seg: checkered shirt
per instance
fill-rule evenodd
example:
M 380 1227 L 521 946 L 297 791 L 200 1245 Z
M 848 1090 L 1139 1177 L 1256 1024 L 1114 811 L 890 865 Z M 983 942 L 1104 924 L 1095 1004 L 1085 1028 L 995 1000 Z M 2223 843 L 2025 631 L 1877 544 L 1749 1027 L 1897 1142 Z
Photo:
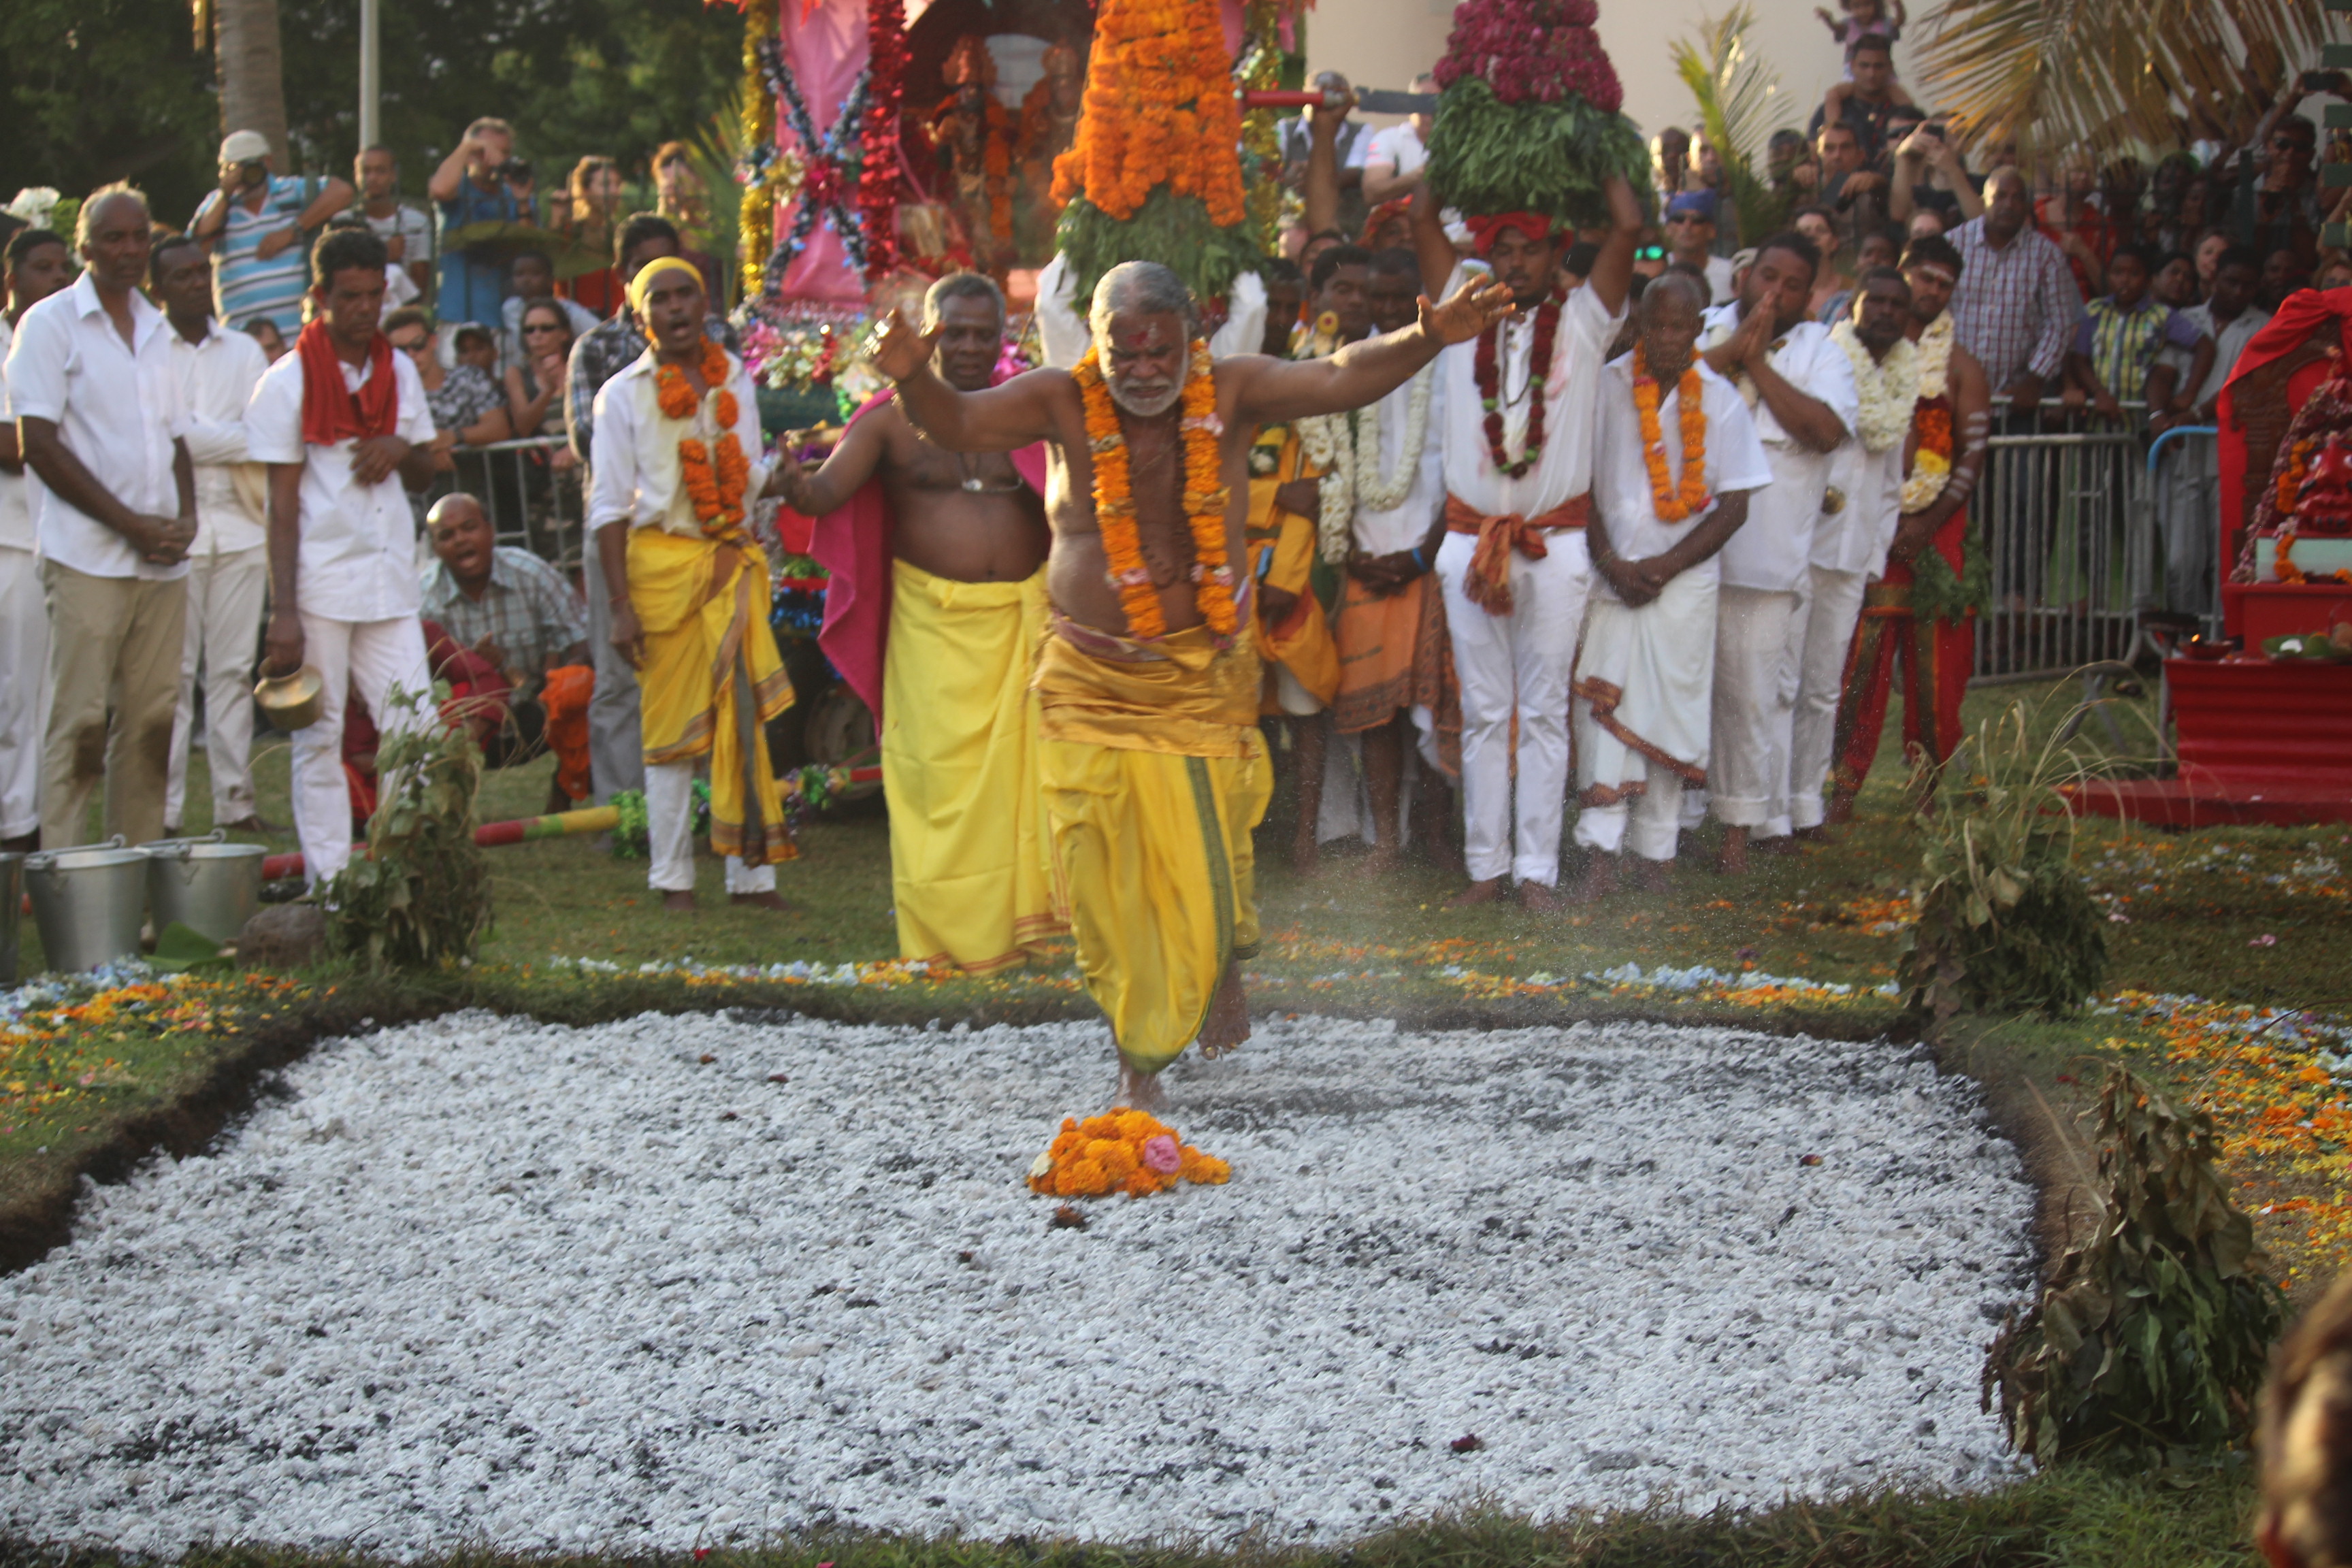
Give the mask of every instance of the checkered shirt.
M 565 407 L 571 448 L 583 464 L 589 461 L 593 447 L 593 400 L 605 383 L 645 353 L 649 342 L 632 313 L 626 307 L 576 340 L 570 360 Z M 714 315 L 706 320 L 705 333 L 740 358 L 741 353 L 734 327 Z
M 1948 237 L 1964 262 L 1950 304 L 1958 343 L 1979 361 L 1996 396 L 2027 370 L 2049 383 L 2058 376 L 2083 309 L 2083 301 L 2063 254 L 2053 241 L 2029 227 L 2016 236 L 2006 247 L 1997 248 L 1987 240 L 1983 217 L 1965 222 Z
M 423 574 L 422 617 L 437 622 L 455 641 L 471 649 L 485 635 L 496 638 L 503 668 L 536 677 L 557 666 L 567 649 L 587 638 L 585 611 L 579 595 L 554 568 L 525 549 L 498 546 L 493 552 L 489 581 L 478 603 L 466 595 L 445 563 L 437 561 Z

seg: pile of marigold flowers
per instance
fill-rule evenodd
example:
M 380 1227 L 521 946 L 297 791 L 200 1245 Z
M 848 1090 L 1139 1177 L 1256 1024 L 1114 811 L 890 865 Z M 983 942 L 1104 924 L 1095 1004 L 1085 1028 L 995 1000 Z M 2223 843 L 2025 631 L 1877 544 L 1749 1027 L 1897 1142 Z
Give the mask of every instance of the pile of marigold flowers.
M 1230 1163 L 1181 1142 L 1175 1131 L 1143 1111 L 1122 1108 L 1082 1121 L 1067 1117 L 1049 1149 L 1033 1164 L 1028 1184 L 1039 1194 L 1061 1197 L 1095 1197 L 1121 1192 L 1133 1198 L 1150 1195 L 1183 1182 L 1221 1185 L 1230 1177 Z

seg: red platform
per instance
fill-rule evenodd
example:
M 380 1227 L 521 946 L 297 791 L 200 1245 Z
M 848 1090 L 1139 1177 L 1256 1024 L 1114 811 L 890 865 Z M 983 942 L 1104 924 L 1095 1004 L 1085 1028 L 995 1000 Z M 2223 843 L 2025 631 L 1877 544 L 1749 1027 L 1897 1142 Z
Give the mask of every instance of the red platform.
M 2076 798 L 2090 812 L 2174 826 L 2352 822 L 2352 665 L 2262 658 L 2263 639 L 2284 635 L 2319 633 L 2352 617 L 2352 590 L 2342 585 L 2231 582 L 2242 547 L 2298 413 L 2324 382 L 2338 374 L 2352 293 L 2296 292 L 2245 348 L 2219 400 L 2220 572 L 2225 631 L 2245 651 L 2220 660 L 2170 658 L 2164 665 L 2179 765 L 2176 778 L 2101 782 L 2083 787 Z
M 2253 657 L 2214 661 L 2175 658 L 2164 667 L 2178 724 L 2179 774 L 2169 780 L 2101 781 L 2084 787 L 2078 797 L 2084 807 L 2098 814 L 2180 827 L 2246 824 L 2285 826 L 2352 821 L 2352 664 L 2275 662 Z

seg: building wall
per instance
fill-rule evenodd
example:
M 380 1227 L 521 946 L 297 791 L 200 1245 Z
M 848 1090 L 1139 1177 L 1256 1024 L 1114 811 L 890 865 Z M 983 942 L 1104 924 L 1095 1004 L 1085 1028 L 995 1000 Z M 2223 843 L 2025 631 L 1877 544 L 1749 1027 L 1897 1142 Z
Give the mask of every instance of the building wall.
M 1307 21 L 1310 69 L 1338 69 L 1358 85 L 1400 89 L 1441 55 L 1452 23 L 1450 0 L 1318 0 Z M 1688 122 L 1696 113 L 1689 93 L 1675 73 L 1667 50 L 1674 39 L 1693 36 L 1705 15 L 1726 8 L 1727 0 L 1601 1 L 1598 30 L 1625 87 L 1624 111 L 1648 132 L 1670 122 Z M 1843 69 L 1841 53 L 1812 12 L 1813 0 L 1756 0 L 1757 24 L 1748 36 L 1753 49 L 1778 72 L 1789 110 L 1780 119 L 1800 127 Z M 1907 77 L 1913 69 L 1908 42 L 1897 48 L 1897 68 Z M 1921 0 L 1910 7 L 1915 19 L 1928 1 Z

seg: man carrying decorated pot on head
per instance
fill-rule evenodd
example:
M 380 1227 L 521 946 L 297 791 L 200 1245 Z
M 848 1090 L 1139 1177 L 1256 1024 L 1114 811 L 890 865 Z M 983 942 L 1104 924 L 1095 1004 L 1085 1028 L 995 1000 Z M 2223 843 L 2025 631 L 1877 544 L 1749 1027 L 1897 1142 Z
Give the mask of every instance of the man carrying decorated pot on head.
M 1428 174 L 1433 195 L 1416 197 L 1412 220 L 1424 284 L 1465 277 L 1438 218 L 1441 201 L 1464 212 L 1482 265 L 1513 294 L 1514 313 L 1442 357 L 1446 539 L 1436 556 L 1461 697 L 1465 858 L 1471 883 L 1455 904 L 1493 902 L 1510 875 L 1527 909 L 1555 910 L 1569 757 L 1567 718 L 1571 674 L 1592 573 L 1582 530 L 1590 513 L 1595 396 L 1605 353 L 1622 321 L 1642 216 L 1632 182 L 1647 167 L 1640 135 L 1616 113 L 1622 93 L 1591 26 L 1597 13 L 1591 0 L 1466 0 L 1436 74 L 1443 88 Z M 1610 229 L 1583 287 L 1561 298 L 1559 266 L 1576 223 L 1606 221 Z M 1495 53 L 1498 39 L 1523 40 L 1524 56 Z M 1599 164 L 1585 164 L 1577 149 L 1599 147 Z

